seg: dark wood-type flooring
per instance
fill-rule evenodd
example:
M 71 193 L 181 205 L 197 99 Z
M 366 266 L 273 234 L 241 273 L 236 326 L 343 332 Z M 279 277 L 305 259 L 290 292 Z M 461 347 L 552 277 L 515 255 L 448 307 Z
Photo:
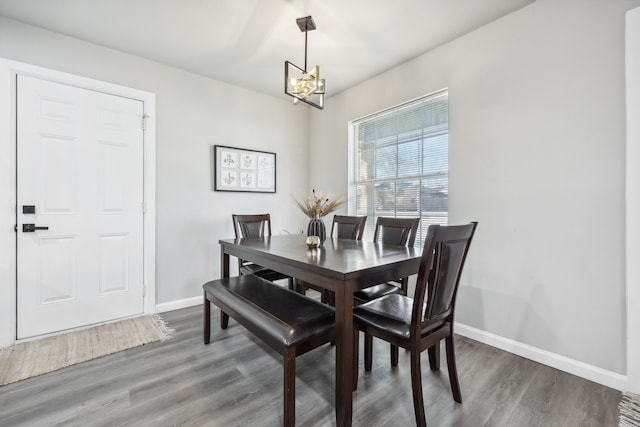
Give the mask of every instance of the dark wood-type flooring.
M 171 340 L 149 344 L 0 388 L 0 426 L 280 426 L 282 421 L 282 358 L 231 319 L 229 328 L 223 332 L 219 326 L 219 310 L 212 306 L 212 341 L 209 346 L 202 343 L 202 310 L 199 306 L 166 313 L 162 316 L 177 331 Z M 563 426 L 617 426 L 619 392 L 463 337 L 458 336 L 456 343 L 459 376 L 464 404 L 454 402 L 450 390 L 444 355 L 441 370 L 436 373 L 429 370 L 426 351 L 423 355 L 423 379 L 427 420 L 430 427 L 445 426 Z M 353 426 L 415 426 L 407 352 L 401 350 L 399 367 L 390 367 L 388 345 L 378 340 L 374 347 L 374 364 L 372 373 L 365 373 L 361 353 L 359 387 L 354 396 Z M 296 426 L 335 426 L 334 399 L 335 351 L 331 345 L 326 345 L 297 358 Z

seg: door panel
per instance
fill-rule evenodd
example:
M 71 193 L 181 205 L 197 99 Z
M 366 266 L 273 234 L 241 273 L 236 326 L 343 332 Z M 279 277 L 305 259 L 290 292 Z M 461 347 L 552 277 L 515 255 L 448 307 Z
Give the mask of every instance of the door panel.
M 101 295 L 109 294 L 114 292 L 127 291 L 129 284 L 128 279 L 129 275 L 128 268 L 128 240 L 129 236 L 126 234 L 114 235 L 102 235 L 100 241 L 100 273 L 99 290 Z
M 42 304 L 75 300 L 77 286 L 76 277 L 76 269 L 77 239 L 73 236 L 52 236 L 39 238 L 40 248 L 40 252 L 39 256 L 40 262 L 40 275 L 47 278 L 47 280 L 33 280 L 39 288 L 40 302 Z
M 40 135 L 39 140 L 42 157 L 42 177 L 48 178 L 42 182 L 42 201 L 41 208 L 43 214 L 53 214 L 58 213 L 77 214 L 77 191 L 75 183 L 78 181 L 77 156 L 76 138 L 59 135 Z
M 17 243 L 18 339 L 25 338 L 143 313 L 143 133 L 142 128 L 143 102 L 24 76 L 17 76 L 17 210 L 18 224 Z M 22 224 L 34 224 L 48 229 L 22 233 Z M 36 205 L 35 213 L 22 214 L 22 205 Z

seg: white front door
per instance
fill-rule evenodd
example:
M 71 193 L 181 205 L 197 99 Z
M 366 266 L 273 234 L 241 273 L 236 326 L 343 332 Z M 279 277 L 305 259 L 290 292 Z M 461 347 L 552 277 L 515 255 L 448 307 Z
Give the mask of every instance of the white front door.
M 131 99 L 19 75 L 17 82 L 17 338 L 21 339 L 143 313 L 143 102 Z

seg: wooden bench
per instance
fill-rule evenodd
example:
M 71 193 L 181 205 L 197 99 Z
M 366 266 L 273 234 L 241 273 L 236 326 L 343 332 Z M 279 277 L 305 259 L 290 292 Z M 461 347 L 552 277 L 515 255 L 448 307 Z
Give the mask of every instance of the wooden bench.
M 283 356 L 284 382 L 284 426 L 295 426 L 295 357 L 334 340 L 335 311 L 330 307 L 285 288 L 280 287 L 262 278 L 252 275 L 242 275 L 208 282 L 204 286 L 204 343 L 208 344 L 210 340 L 210 303 L 215 304 L 226 314 L 242 325 Z M 221 323 L 223 330 L 227 327 L 226 323 Z

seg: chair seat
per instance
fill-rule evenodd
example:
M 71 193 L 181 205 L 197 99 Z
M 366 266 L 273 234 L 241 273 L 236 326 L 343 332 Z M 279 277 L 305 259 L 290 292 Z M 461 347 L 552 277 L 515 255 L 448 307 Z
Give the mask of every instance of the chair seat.
M 247 263 L 240 267 L 240 274 L 245 275 L 253 274 L 257 276 L 261 277 L 269 281 L 273 281 L 286 279 L 290 278 L 288 276 L 270 269 L 264 267 L 257 264 L 251 263 Z
M 390 283 L 383 283 L 367 288 L 363 289 L 354 293 L 354 298 L 360 302 L 368 302 L 386 295 L 393 294 L 402 294 L 402 289 Z
M 266 268 L 257 264 L 251 263 L 247 263 L 240 267 L 240 270 L 241 274 L 254 274 L 260 271 L 265 270 L 266 270 Z
M 403 294 L 402 289 L 390 283 L 382 283 L 359 291 L 354 293 L 354 298 L 358 304 L 360 304 L 368 302 L 386 295 L 395 294 Z M 334 293 L 333 292 L 305 282 L 299 282 L 299 284 L 307 288 L 310 288 L 320 292 L 325 292 L 330 295 Z
M 353 315 L 357 322 L 367 325 L 386 332 L 399 338 L 408 340 L 410 336 L 410 327 L 414 300 L 401 294 L 389 294 L 353 308 Z M 441 322 L 432 324 L 422 330 L 422 335 L 430 332 L 442 326 L 445 322 Z M 427 305 L 423 305 L 423 311 Z

